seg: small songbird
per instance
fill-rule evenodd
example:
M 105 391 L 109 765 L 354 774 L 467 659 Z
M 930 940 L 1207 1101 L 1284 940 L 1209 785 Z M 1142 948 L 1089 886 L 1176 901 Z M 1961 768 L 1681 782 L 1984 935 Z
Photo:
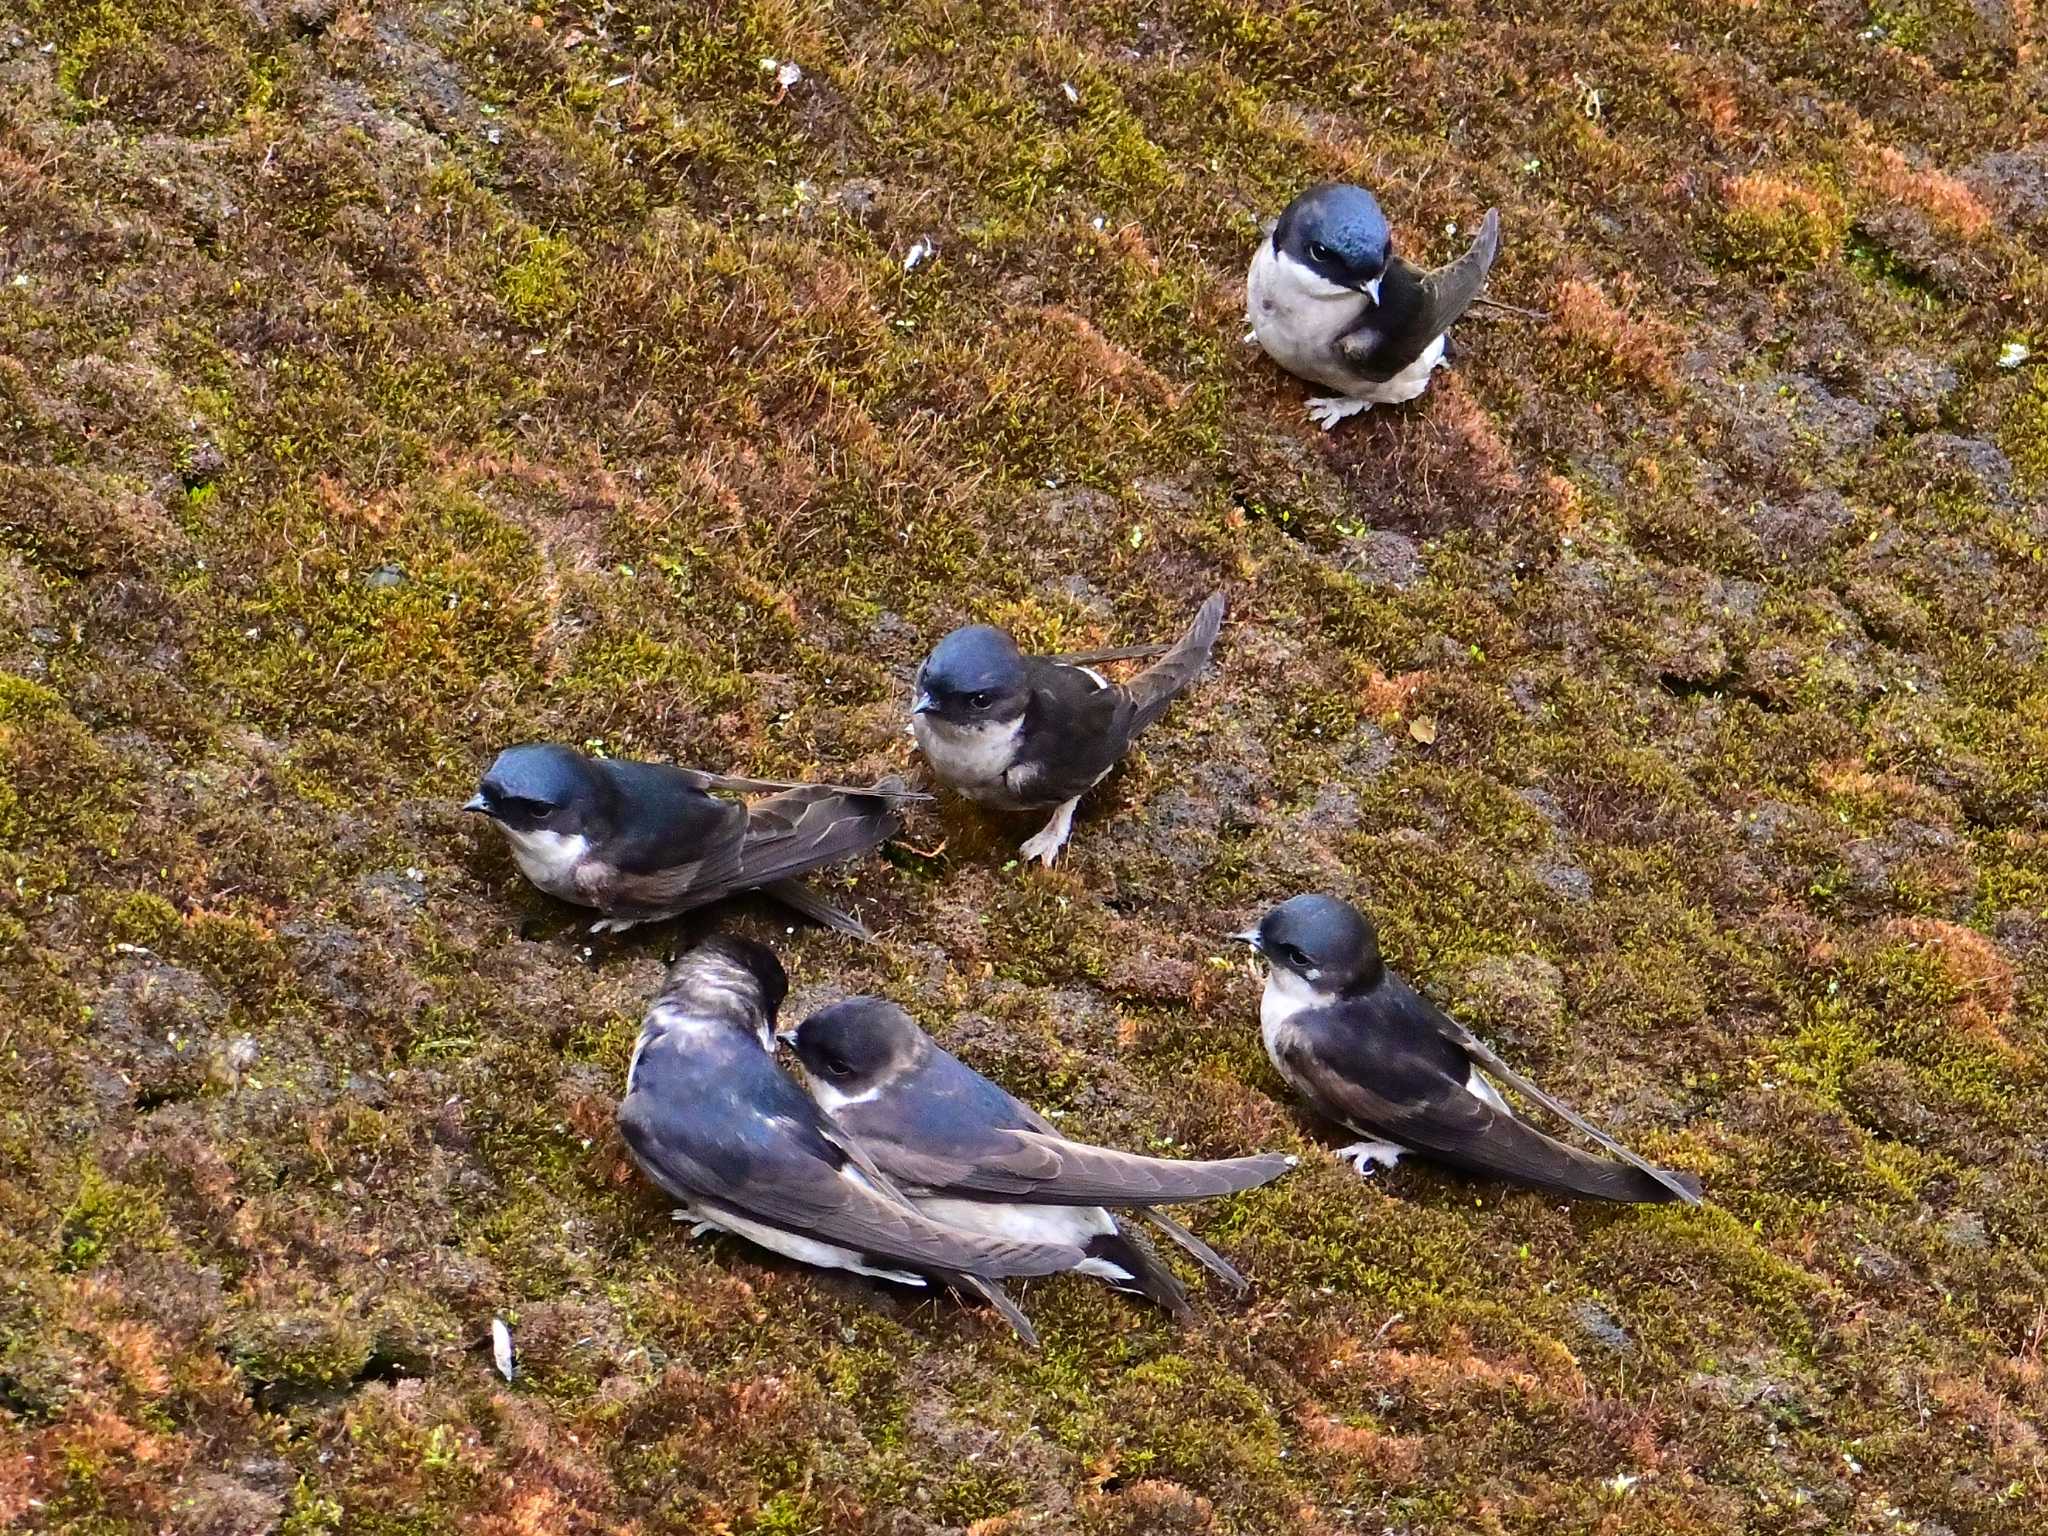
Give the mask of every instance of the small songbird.
M 1235 936 L 1251 943 L 1271 967 L 1261 1006 L 1262 1039 L 1275 1068 L 1319 1113 L 1368 1138 L 1338 1151 L 1362 1175 L 1411 1153 L 1464 1171 L 1576 1195 L 1628 1202 L 1700 1202 L 1699 1180 L 1650 1165 L 1513 1072 L 1497 1055 L 1384 964 L 1373 925 L 1348 903 L 1325 895 L 1300 895 L 1270 910 L 1255 929 Z M 1518 1118 L 1485 1075 L 1490 1073 L 1572 1124 L 1621 1160 L 1598 1159 L 1547 1136 Z
M 539 743 L 513 746 L 501 752 L 464 808 L 497 822 L 523 875 L 548 895 L 604 913 L 594 932 L 616 931 L 672 917 L 745 890 L 761 889 L 814 921 L 864 939 L 873 938 L 863 924 L 809 892 L 795 877 L 877 847 L 901 830 L 900 805 L 921 798 L 888 779 L 868 790 L 738 778 L 667 765 L 594 758 L 567 746 Z M 713 789 L 780 791 L 746 806 L 711 795 Z
M 736 1234 L 787 1258 L 915 1286 L 942 1284 L 973 1292 L 990 1301 L 1027 1343 L 1036 1343 L 1031 1326 L 997 1282 L 1000 1277 L 1057 1274 L 1077 1267 L 1084 1256 L 1073 1246 L 991 1236 L 942 1223 L 919 1211 L 772 1057 L 774 1019 L 787 991 L 787 976 L 773 953 L 758 943 L 719 935 L 677 960 L 648 1013 L 631 1059 L 617 1121 L 631 1155 L 651 1180 L 677 1201 L 676 1219 L 693 1221 L 692 1236 L 711 1229 Z
M 853 997 L 814 1013 L 782 1038 L 793 1046 L 814 1097 L 928 1216 L 954 1226 L 1009 1239 L 1069 1244 L 1086 1255 L 1075 1269 L 1152 1300 L 1183 1321 L 1192 1315 L 1185 1290 L 1170 1270 L 1107 1209 L 1135 1209 L 1241 1293 L 1246 1283 L 1236 1270 L 1193 1234 L 1151 1208 L 1242 1191 L 1271 1181 L 1295 1166 L 1296 1158 L 1277 1154 L 1208 1161 L 1165 1159 L 1117 1151 L 1065 1138 L 1040 1115 L 940 1047 L 900 1007 L 876 997 Z
M 1272 360 L 1296 376 L 1339 392 L 1308 401 L 1309 416 L 1324 430 L 1373 405 L 1402 403 L 1423 394 L 1434 369 L 1445 360 L 1446 332 L 1476 299 L 1499 249 L 1498 210 L 1488 210 L 1473 244 L 1462 258 L 1433 272 L 1416 267 L 1393 253 L 1388 223 L 1372 193 L 1354 185 L 1327 183 L 1310 188 L 1290 203 L 1254 256 L 1247 279 L 1247 318 L 1254 338 Z
M 1112 771 L 1139 734 L 1202 672 L 1220 629 L 1226 600 L 1220 591 L 1208 597 L 1185 636 L 1127 684 L 1110 684 L 1099 671 L 1058 658 L 1024 656 L 1009 635 L 985 624 L 956 629 L 941 640 L 920 668 L 912 711 L 913 732 L 920 749 L 943 784 L 972 800 L 1008 811 L 1054 807 L 1046 826 L 1020 846 L 1025 857 L 1051 866 L 1069 838 L 1076 806 L 1083 795 Z

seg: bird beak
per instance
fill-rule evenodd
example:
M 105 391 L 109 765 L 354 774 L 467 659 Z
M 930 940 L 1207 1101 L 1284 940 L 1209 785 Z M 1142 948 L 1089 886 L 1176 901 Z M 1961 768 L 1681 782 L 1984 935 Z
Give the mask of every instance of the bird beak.
M 461 808 L 464 812 L 479 813 L 487 815 L 492 814 L 489 804 L 483 795 L 479 793 L 466 802 Z
M 775 1040 L 794 1049 L 798 1038 L 798 1032 L 796 1027 L 775 1032 Z
M 936 710 L 937 706 L 935 701 L 928 692 L 920 689 L 913 702 L 912 712 L 915 716 L 930 713 Z
M 1255 928 L 1238 932 L 1228 936 L 1232 939 L 1243 942 L 1249 945 L 1257 952 L 1260 948 L 1260 941 L 1258 932 Z
M 1359 290 L 1371 299 L 1376 306 L 1380 301 L 1380 295 L 1383 275 L 1361 285 Z

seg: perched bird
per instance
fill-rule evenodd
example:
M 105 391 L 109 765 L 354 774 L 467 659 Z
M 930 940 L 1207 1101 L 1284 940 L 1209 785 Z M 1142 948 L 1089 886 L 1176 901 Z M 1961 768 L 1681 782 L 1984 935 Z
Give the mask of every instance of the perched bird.
M 928 1216 L 947 1224 L 1009 1239 L 1070 1244 L 1086 1255 L 1074 1268 L 1146 1297 L 1183 1320 L 1193 1315 L 1181 1283 L 1106 1207 L 1135 1208 L 1241 1293 L 1246 1285 L 1237 1271 L 1198 1238 L 1150 1208 L 1232 1193 L 1268 1183 L 1293 1167 L 1297 1159 L 1279 1154 L 1210 1161 L 1165 1159 L 1116 1151 L 1064 1138 L 1046 1119 L 941 1048 L 898 1006 L 874 997 L 854 997 L 814 1013 L 782 1038 L 793 1046 L 814 1097 Z
M 1261 1006 L 1262 1038 L 1275 1067 L 1320 1113 L 1368 1138 L 1338 1152 L 1363 1176 L 1410 1153 L 1469 1172 L 1576 1195 L 1630 1202 L 1700 1202 L 1699 1180 L 1649 1164 L 1534 1087 L 1383 963 L 1373 925 L 1349 904 L 1327 895 L 1300 895 L 1270 910 L 1256 928 L 1241 934 L 1271 966 Z M 1563 1144 L 1519 1120 L 1483 1073 L 1491 1073 L 1592 1137 L 1621 1161 L 1602 1160 Z
M 1207 598 L 1185 636 L 1127 684 L 1111 684 L 1097 671 L 1061 658 L 1024 656 L 1007 633 L 984 624 L 956 629 L 941 640 L 920 668 L 912 711 L 913 735 L 941 782 L 979 803 L 1009 810 L 1055 807 L 1049 822 L 1019 850 L 1050 867 L 1067 841 L 1077 801 L 1121 761 L 1136 735 L 1160 717 L 1171 700 L 1193 682 L 1208 661 L 1222 621 L 1226 599 L 1220 591 Z
M 1444 361 L 1448 328 L 1475 300 L 1499 249 L 1498 210 L 1488 210 L 1472 247 L 1458 260 L 1433 272 L 1417 268 L 1392 252 L 1390 230 L 1378 203 L 1365 188 L 1327 182 L 1308 189 L 1289 205 L 1254 255 L 1247 279 L 1247 318 L 1254 338 L 1269 357 L 1290 373 L 1339 392 L 1308 401 L 1309 416 L 1325 431 L 1370 405 L 1403 403 L 1424 393 L 1432 371 Z
M 794 877 L 877 847 L 901 829 L 900 805 L 919 798 L 891 779 L 867 789 L 735 778 L 668 765 L 595 758 L 562 745 L 536 743 L 509 747 L 498 755 L 465 809 L 496 821 L 523 875 L 549 895 L 605 913 L 593 931 L 615 931 L 675 916 L 745 890 L 760 889 L 818 923 L 866 939 L 873 937 L 859 921 L 812 894 Z M 781 791 L 747 805 L 716 798 L 712 789 Z
M 938 1283 L 978 1293 L 996 1307 L 1023 1339 L 1036 1343 L 1029 1323 L 996 1283 L 999 1277 L 1062 1273 L 1084 1262 L 1078 1249 L 1064 1244 L 992 1237 L 939 1222 L 918 1210 L 773 1059 L 773 1024 L 788 984 L 774 953 L 755 942 L 716 936 L 678 959 L 649 1010 L 629 1066 L 617 1122 L 632 1156 L 647 1175 L 678 1203 L 676 1219 L 693 1221 L 692 1236 L 711 1229 L 733 1233 L 788 1258 L 916 1286 Z

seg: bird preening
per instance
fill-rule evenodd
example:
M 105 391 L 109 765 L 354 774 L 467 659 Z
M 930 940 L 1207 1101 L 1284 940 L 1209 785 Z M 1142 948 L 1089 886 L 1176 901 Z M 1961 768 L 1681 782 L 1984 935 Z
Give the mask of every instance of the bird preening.
M 1417 267 L 1395 253 L 1390 229 L 1376 198 L 1362 187 L 1329 182 L 1308 189 L 1292 201 L 1257 249 L 1246 280 L 1247 316 L 1252 338 L 1272 360 L 1297 377 L 1336 392 L 1308 400 L 1309 415 L 1324 431 L 1376 404 L 1401 404 L 1424 393 L 1433 372 L 1446 360 L 1449 328 L 1477 299 L 1499 250 L 1498 210 L 1488 210 L 1468 251 L 1435 271 Z
M 786 1036 L 812 1089 L 809 1094 L 773 1060 L 777 1015 L 789 986 L 775 954 L 756 942 L 720 936 L 695 947 L 672 966 L 635 1045 L 618 1114 L 619 1129 L 635 1161 L 698 1234 L 713 1230 L 737 1235 L 784 1257 L 915 1287 L 946 1286 L 987 1300 L 1027 1343 L 1036 1336 L 1000 1281 L 1069 1272 L 1095 1276 L 1152 1300 L 1183 1321 L 1193 1316 L 1184 1285 L 1109 1209 L 1134 1210 L 1240 1292 L 1245 1283 L 1228 1261 L 1155 1207 L 1240 1192 L 1282 1175 L 1295 1159 L 1274 1155 L 1187 1162 L 1117 1152 L 1064 1138 L 1045 1119 L 941 1049 L 899 1009 L 877 998 L 854 998 L 815 1013 Z

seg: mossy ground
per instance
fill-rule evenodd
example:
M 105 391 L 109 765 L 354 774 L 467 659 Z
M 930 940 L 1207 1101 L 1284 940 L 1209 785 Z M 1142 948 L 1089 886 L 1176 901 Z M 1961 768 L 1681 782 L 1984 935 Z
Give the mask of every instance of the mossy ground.
M 82 1533 L 1497 1532 L 2047 1531 L 2048 1035 L 2048 171 L 2033 7 L 1732 4 L 1529 10 L 1184 0 L 506 4 L 499 0 L 21 0 L 0 28 L 0 1527 Z M 1061 648 L 1165 636 L 1218 583 L 1234 595 L 1219 668 L 1084 810 L 1070 862 L 1046 875 L 1007 862 L 1021 832 L 945 805 L 843 881 L 886 942 L 788 935 L 799 1002 L 883 989 L 1076 1130 L 1132 1147 L 1302 1150 L 1298 1176 L 1192 1218 L 1256 1280 L 1187 1332 L 1079 1280 L 1028 1289 L 1046 1348 L 1027 1355 L 983 1317 L 686 1240 L 624 1163 L 609 1117 L 640 1010 L 683 927 L 590 946 L 454 808 L 495 745 L 538 735 L 775 776 L 900 769 L 905 683 L 930 639 L 972 616 Z M 1711 1210 L 1608 1211 L 1403 1169 L 1366 1185 L 1321 1155 L 1256 1048 L 1254 978 L 1219 936 L 1308 885 L 1369 901 L 1399 962 L 1563 1096 L 1708 1184 Z M 1437 259 L 1494 203 L 1507 233 L 1494 291 L 1551 319 L 1478 315 L 1425 401 L 1314 434 L 1293 384 L 1240 343 L 1239 275 L 1260 221 L 1314 177 L 1378 187 L 1409 252 Z M 490 1368 L 488 1319 L 512 1320 L 525 1372 L 509 1389 Z

